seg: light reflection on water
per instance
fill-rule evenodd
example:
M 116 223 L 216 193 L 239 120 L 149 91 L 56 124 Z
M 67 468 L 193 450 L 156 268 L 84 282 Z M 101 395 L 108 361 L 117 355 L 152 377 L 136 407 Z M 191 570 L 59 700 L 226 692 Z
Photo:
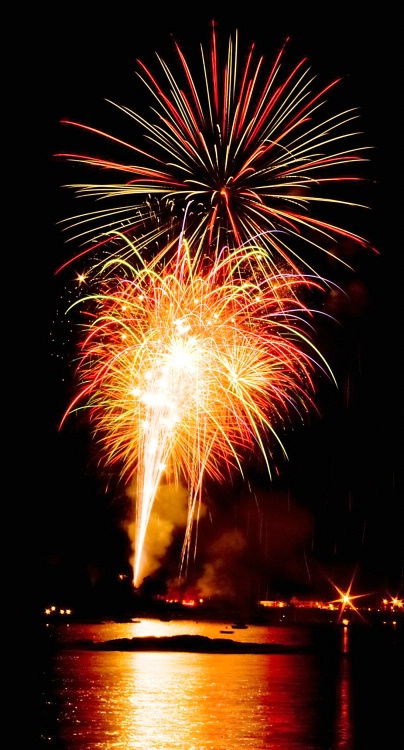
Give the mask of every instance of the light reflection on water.
M 52 654 L 47 691 L 48 714 L 42 747 L 67 750 L 239 750 L 363 750 L 364 733 L 356 731 L 353 709 L 359 698 L 353 695 L 353 689 L 362 690 L 362 682 L 353 679 L 346 633 L 340 647 L 329 653 L 329 648 L 311 653 L 257 654 L 231 654 L 57 650 Z M 219 623 L 169 622 L 144 620 L 140 623 L 107 623 L 101 626 L 73 624 L 58 631 L 58 639 L 71 641 L 83 638 L 100 641 L 137 635 L 172 635 L 184 633 L 222 637 Z M 235 631 L 230 637 L 237 640 L 282 643 L 309 643 L 311 628 L 281 628 L 250 626 L 245 630 Z M 372 678 L 368 675 L 364 698 L 373 691 Z
M 56 660 L 60 717 L 59 730 L 67 748 L 104 747 L 119 750 L 208 750 L 239 750 L 240 745 L 257 750 L 264 748 L 276 750 L 327 746 L 320 726 L 315 727 L 321 702 L 316 707 L 318 668 L 313 659 L 305 656 L 201 654 L 176 653 L 71 652 L 60 653 Z

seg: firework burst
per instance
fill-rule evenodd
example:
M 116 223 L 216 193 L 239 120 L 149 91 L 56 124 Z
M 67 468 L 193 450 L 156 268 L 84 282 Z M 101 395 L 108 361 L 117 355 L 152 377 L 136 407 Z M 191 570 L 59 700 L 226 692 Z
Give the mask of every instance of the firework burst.
M 179 45 L 175 43 L 179 75 L 157 54 L 163 81 L 139 60 L 139 76 L 152 98 L 151 115 L 143 116 L 126 106 L 109 101 L 134 129 L 139 128 L 146 142 L 144 149 L 123 138 L 90 126 L 67 120 L 62 121 L 100 139 L 122 155 L 118 160 L 74 153 L 56 155 L 112 175 L 112 181 L 69 184 L 78 197 L 92 198 L 100 207 L 62 221 L 71 240 L 82 242 L 82 254 L 111 245 L 111 229 L 123 233 L 136 242 L 137 249 L 161 248 L 180 235 L 185 209 L 189 204 L 187 236 L 192 247 L 216 252 L 226 245 L 239 246 L 259 234 L 272 265 L 272 274 L 285 259 L 296 270 L 313 270 L 313 257 L 324 252 L 334 257 L 339 239 L 347 238 L 365 247 L 366 240 L 335 222 L 331 224 L 325 217 L 324 210 L 333 215 L 344 207 L 360 205 L 340 197 L 341 184 L 346 191 L 361 178 L 351 172 L 366 160 L 355 123 L 359 115 L 353 107 L 330 113 L 327 100 L 340 78 L 319 89 L 305 57 L 291 68 L 285 63 L 285 44 L 266 73 L 263 59 L 252 44 L 241 65 L 237 32 L 229 40 L 224 66 L 220 65 L 217 35 L 213 24 L 210 49 L 206 52 L 201 44 L 201 79 L 197 81 Z M 127 244 L 122 244 L 122 253 L 128 252 Z
M 311 341 L 313 311 L 297 300 L 305 294 L 316 294 L 322 286 L 318 277 L 273 274 L 264 250 L 252 245 L 211 255 L 191 251 L 185 238 L 176 247 L 146 262 L 132 244 L 129 249 L 137 264 L 111 257 L 103 269 L 98 293 L 82 299 L 87 320 L 77 367 L 78 390 L 63 419 L 76 410 L 87 409 L 103 464 L 115 467 L 122 480 L 136 482 L 136 520 L 134 582 L 139 580 L 145 535 L 156 492 L 161 482 L 188 487 L 188 518 L 182 554 L 182 566 L 188 559 L 193 529 L 202 495 L 203 479 L 206 475 L 219 482 L 236 470 L 242 473 L 245 456 L 258 450 L 271 474 L 271 453 L 275 443 L 286 457 L 281 434 L 287 421 L 297 415 L 302 419 L 314 404 L 313 372 L 319 367 L 332 378 L 330 369 Z

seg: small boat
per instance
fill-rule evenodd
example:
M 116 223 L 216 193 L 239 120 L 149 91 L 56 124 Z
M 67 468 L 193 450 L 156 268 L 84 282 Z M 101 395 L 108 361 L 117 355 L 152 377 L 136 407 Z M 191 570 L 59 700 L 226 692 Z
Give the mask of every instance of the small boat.
M 223 634 L 233 634 L 234 632 L 235 631 L 228 629 L 224 629 L 226 630 L 220 630 L 220 633 Z

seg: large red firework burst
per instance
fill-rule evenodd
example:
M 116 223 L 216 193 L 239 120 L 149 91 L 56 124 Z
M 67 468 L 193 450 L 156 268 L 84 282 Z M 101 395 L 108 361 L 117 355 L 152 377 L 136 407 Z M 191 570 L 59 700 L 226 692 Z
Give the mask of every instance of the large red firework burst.
M 225 245 L 236 246 L 259 235 L 275 270 L 286 260 L 296 270 L 313 268 L 313 259 L 320 251 L 335 255 L 338 241 L 345 237 L 365 247 L 365 239 L 343 227 L 338 219 L 330 223 L 329 217 L 345 207 L 360 205 L 346 198 L 349 183 L 362 179 L 353 171 L 367 159 L 355 124 L 359 114 L 354 107 L 331 113 L 328 99 L 340 78 L 318 89 L 306 57 L 289 68 L 285 61 L 285 43 L 268 71 L 253 44 L 241 65 L 237 31 L 229 40 L 224 65 L 220 64 L 216 31 L 213 25 L 209 52 L 201 44 L 202 76 L 198 84 L 179 45 L 175 43 L 180 72 L 177 77 L 161 57 L 156 55 L 163 74 L 163 82 L 143 63 L 139 61 L 139 75 L 154 102 L 149 116 L 143 116 L 126 106 L 110 102 L 134 129 L 140 128 L 146 142 L 144 149 L 126 139 L 91 126 L 67 120 L 62 121 L 101 139 L 121 155 L 117 160 L 77 153 L 63 153 L 58 156 L 92 167 L 110 180 L 69 185 L 79 197 L 91 197 L 95 203 L 91 210 L 66 219 L 64 224 L 72 239 L 82 243 L 80 253 L 111 245 L 111 229 L 126 233 L 140 250 L 157 251 L 169 240 L 179 236 L 185 210 L 188 217 L 187 235 L 193 248 L 204 246 L 214 252 Z M 339 187 L 345 182 L 345 198 L 341 198 Z

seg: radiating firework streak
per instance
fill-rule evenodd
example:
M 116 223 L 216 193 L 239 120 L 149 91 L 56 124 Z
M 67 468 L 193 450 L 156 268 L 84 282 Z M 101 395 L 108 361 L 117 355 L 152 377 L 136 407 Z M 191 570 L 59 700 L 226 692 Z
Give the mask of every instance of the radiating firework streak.
M 251 46 L 244 65 L 239 64 L 238 31 L 229 38 L 226 63 L 221 67 L 218 54 L 216 32 L 213 24 L 210 51 L 201 50 L 203 81 L 199 88 L 179 44 L 175 43 L 181 74 L 178 80 L 164 60 L 156 54 L 164 76 L 162 84 L 141 61 L 139 76 L 155 101 L 151 117 L 145 117 L 126 106 L 108 101 L 142 130 L 143 137 L 152 145 L 151 151 L 94 127 L 67 120 L 62 121 L 101 138 L 123 154 L 122 161 L 71 152 L 57 155 L 110 173 L 115 177 L 113 182 L 70 184 L 77 195 L 91 197 L 105 206 L 66 219 L 64 223 L 71 239 L 82 241 L 84 253 L 110 242 L 110 229 L 116 229 L 135 239 L 138 249 L 150 248 L 155 241 L 159 248 L 180 234 L 185 205 L 191 203 L 187 236 L 192 247 L 204 246 L 216 251 L 226 244 L 240 245 L 265 231 L 264 246 L 276 271 L 283 258 L 294 264 L 296 270 L 313 269 L 312 255 L 319 251 L 333 256 L 339 239 L 348 238 L 364 246 L 368 243 L 360 236 L 324 218 L 324 209 L 335 212 L 343 207 L 361 205 L 340 198 L 339 185 L 361 179 L 350 170 L 366 160 L 362 154 L 368 147 L 358 147 L 360 133 L 352 127 L 359 115 L 356 107 L 328 113 L 328 96 L 341 79 L 336 79 L 317 91 L 313 86 L 315 79 L 305 57 L 284 72 L 285 44 L 275 59 L 269 72 L 264 74 L 264 57 L 255 58 L 255 45 Z M 286 230 L 279 235 L 272 232 L 273 228 Z
M 188 562 L 194 524 L 202 494 L 202 485 L 205 474 L 219 482 L 235 470 L 243 473 L 243 459 L 258 448 L 271 475 L 271 457 L 275 440 L 287 456 L 279 432 L 294 412 L 302 418 L 314 404 L 313 372 L 317 367 L 333 377 L 328 365 L 310 340 L 312 311 L 298 298 L 322 289 L 319 277 L 273 274 L 266 254 L 258 247 L 225 248 L 212 257 L 199 251 L 192 254 L 184 238 L 178 245 L 146 262 L 132 244 L 129 249 L 135 265 L 121 258 L 108 260 L 102 271 L 101 291 L 82 300 L 89 320 L 78 360 L 79 391 L 62 418 L 81 408 L 89 409 L 90 422 L 105 465 L 116 465 L 123 480 L 137 479 L 134 583 L 139 581 L 142 553 L 148 521 L 159 484 L 163 479 L 170 484 L 184 483 L 188 489 L 188 517 L 180 566 Z

